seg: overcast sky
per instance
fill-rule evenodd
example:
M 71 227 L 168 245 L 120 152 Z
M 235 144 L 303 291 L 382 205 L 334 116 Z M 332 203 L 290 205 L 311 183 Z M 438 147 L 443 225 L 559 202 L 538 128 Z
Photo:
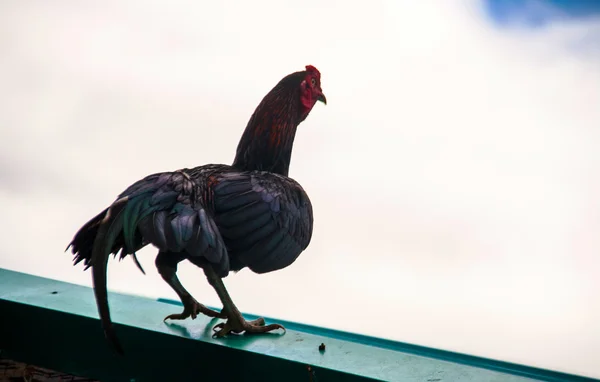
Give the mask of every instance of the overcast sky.
M 600 377 L 600 75 L 600 20 L 597 7 L 582 7 L 587 1 L 383 1 L 361 2 L 335 1 L 169 2 L 168 7 L 152 0 L 85 2 L 0 1 L 0 202 L 2 206 L 0 266 L 91 286 L 91 274 L 71 266 L 71 256 L 62 252 L 78 228 L 107 205 L 128 185 L 147 174 L 211 163 L 231 163 L 241 133 L 258 101 L 284 76 L 311 63 L 322 72 L 322 86 L 330 104 L 317 105 L 298 131 L 290 174 L 309 192 L 316 213 L 312 245 L 290 268 L 258 276 L 246 270 L 225 279 L 232 296 L 243 311 L 531 365 Z M 154 269 L 155 249 L 147 248 L 139 256 L 148 274 L 144 277 L 129 260 L 109 263 L 109 289 L 153 297 L 176 297 Z M 182 281 L 201 302 L 218 306 L 218 298 L 197 267 L 180 266 Z

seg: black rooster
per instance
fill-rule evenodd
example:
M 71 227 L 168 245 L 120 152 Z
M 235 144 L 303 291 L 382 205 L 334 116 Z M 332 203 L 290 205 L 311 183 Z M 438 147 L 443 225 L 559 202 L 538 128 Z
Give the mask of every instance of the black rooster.
M 246 267 L 257 273 L 271 272 L 289 266 L 310 243 L 313 225 L 312 206 L 306 193 L 300 185 L 288 176 L 293 143 L 298 125 L 306 118 L 317 101 L 327 102 L 320 85 L 320 72 L 310 64 L 305 71 L 295 72 L 283 78 L 263 99 L 251 117 L 238 145 L 236 156 L 232 165 L 215 164 L 150 175 L 127 188 L 114 203 L 83 226 L 76 234 L 70 245 L 76 264 L 83 260 L 86 268 L 92 267 L 94 290 L 102 326 L 108 339 L 119 353 L 124 353 L 113 330 L 107 299 L 106 273 L 109 255 L 120 253 L 120 259 L 131 254 L 139 268 L 135 253 L 150 243 L 159 249 L 155 262 L 161 276 L 176 291 L 184 306 L 183 313 L 169 315 L 165 319 L 195 318 L 199 312 L 212 317 L 227 318 L 227 322 L 215 325 L 216 336 L 245 332 L 261 333 L 284 328 L 278 324 L 265 325 L 264 319 L 246 321 L 231 299 L 222 280 L 231 271 L 238 271 Z M 186 259 L 203 269 L 208 280 L 217 293 L 223 305 L 222 313 L 216 312 L 197 302 L 180 283 L 176 274 L 178 262 Z

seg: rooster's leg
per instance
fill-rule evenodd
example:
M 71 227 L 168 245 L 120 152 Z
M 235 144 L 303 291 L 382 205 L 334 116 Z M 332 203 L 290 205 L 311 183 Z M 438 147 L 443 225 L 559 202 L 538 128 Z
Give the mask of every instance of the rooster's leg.
M 159 252 L 155 262 L 158 270 L 162 277 L 177 294 L 184 306 L 183 312 L 178 314 L 172 314 L 164 318 L 164 322 L 168 319 L 177 320 L 182 320 L 191 316 L 193 320 L 200 313 L 210 317 L 224 318 L 228 317 L 222 312 L 218 312 L 208 308 L 196 301 L 180 282 L 176 274 L 177 268 L 177 264 L 185 258 L 181 254 L 169 252 Z
M 208 281 L 217 293 L 223 305 L 223 310 L 226 314 L 228 318 L 226 322 L 218 324 L 213 328 L 216 337 L 223 337 L 230 333 L 239 333 L 243 332 L 250 333 L 264 333 L 279 329 L 286 330 L 281 324 L 275 324 L 265 325 L 265 321 L 262 317 L 252 321 L 246 321 L 231 299 L 222 280 L 214 271 L 210 266 L 204 268 Z

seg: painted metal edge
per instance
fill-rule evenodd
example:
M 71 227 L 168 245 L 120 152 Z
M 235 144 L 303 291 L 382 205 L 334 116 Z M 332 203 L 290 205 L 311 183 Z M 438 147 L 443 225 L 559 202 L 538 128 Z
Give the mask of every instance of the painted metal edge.
M 152 381 L 201 379 L 205 380 L 278 381 L 366 381 L 370 380 L 435 382 L 440 381 L 594 381 L 593 379 L 423 347 L 289 322 L 282 322 L 289 329 L 285 335 L 272 334 L 218 339 L 212 338 L 212 327 L 217 321 L 202 317 L 173 324 L 162 323 L 162 317 L 173 312 L 174 301 L 160 301 L 114 293 L 109 294 L 110 305 L 117 332 L 125 348 L 126 357 L 119 357 L 110 350 L 101 331 L 91 288 L 7 270 L 0 269 L 0 349 L 14 359 L 61 371 L 104 380 Z M 326 345 L 326 351 L 318 351 L 321 343 Z

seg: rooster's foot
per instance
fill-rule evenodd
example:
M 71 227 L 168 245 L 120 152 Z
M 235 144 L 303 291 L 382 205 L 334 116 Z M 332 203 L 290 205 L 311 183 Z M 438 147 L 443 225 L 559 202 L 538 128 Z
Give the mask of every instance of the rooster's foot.
M 279 329 L 282 329 L 285 333 L 285 328 L 279 324 L 275 324 L 265 325 L 265 321 L 264 318 L 260 318 L 250 321 L 246 321 L 241 315 L 238 317 L 229 318 L 225 323 L 218 323 L 213 329 L 215 337 L 223 337 L 231 333 L 239 334 L 243 332 L 248 333 L 264 333 Z
M 190 317 L 195 320 L 198 314 L 203 314 L 210 317 L 217 318 L 227 318 L 224 312 L 218 312 L 209 308 L 198 302 L 191 296 L 181 302 L 184 304 L 184 309 L 182 313 L 169 315 L 163 320 L 165 321 L 169 319 L 174 320 L 181 320 L 186 319 Z

